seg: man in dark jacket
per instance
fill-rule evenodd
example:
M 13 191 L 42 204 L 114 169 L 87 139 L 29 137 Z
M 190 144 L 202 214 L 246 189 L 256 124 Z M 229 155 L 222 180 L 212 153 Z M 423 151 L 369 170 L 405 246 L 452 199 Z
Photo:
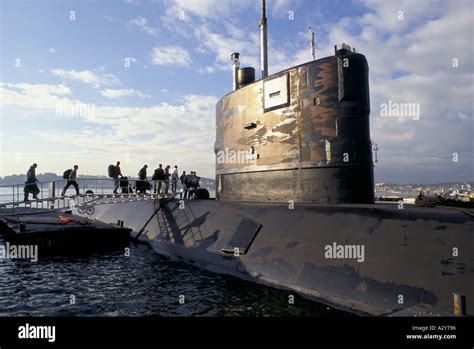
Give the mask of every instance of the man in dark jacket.
M 155 181 L 155 188 L 154 193 L 156 194 L 160 194 L 161 190 L 162 181 L 166 180 L 165 179 L 165 174 L 161 163 L 159 166 L 157 169 L 156 168 L 153 175 L 152 180 Z
M 142 180 L 146 180 L 147 178 L 147 170 L 148 166 L 146 165 L 144 165 L 140 170 L 138 174 L 139 179 Z
M 138 174 L 139 179 L 136 184 L 136 186 L 137 192 L 142 193 L 142 194 L 146 192 L 146 190 L 151 189 L 147 186 L 149 185 L 147 181 L 147 170 L 148 166 L 146 165 L 144 165 L 140 170 Z
M 29 192 L 30 193 L 32 193 L 34 199 L 38 199 L 37 195 L 41 192 L 36 183 L 40 181 L 36 178 L 36 171 L 37 165 L 35 162 L 29 169 L 26 176 L 27 178 L 25 184 L 26 184 L 24 188 L 24 201 L 28 201 Z

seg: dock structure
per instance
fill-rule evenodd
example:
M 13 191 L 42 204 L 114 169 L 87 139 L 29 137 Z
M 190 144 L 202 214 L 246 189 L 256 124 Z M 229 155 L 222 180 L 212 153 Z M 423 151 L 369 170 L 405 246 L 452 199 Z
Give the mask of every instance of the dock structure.
M 69 211 L 23 208 L 18 208 L 10 213 L 0 215 L 0 232 L 3 236 L 4 241 L 10 246 L 33 246 L 37 247 L 39 254 L 44 255 L 83 254 L 92 252 L 124 247 L 129 243 L 131 229 L 105 223 L 74 215 Z
M 127 246 L 130 240 L 132 229 L 123 227 L 123 223 L 120 219 L 108 222 L 96 220 L 94 216 L 97 207 L 110 204 L 147 201 L 152 201 L 161 206 L 161 202 L 181 196 L 181 193 L 165 194 L 135 193 L 131 192 L 118 194 L 104 192 L 103 188 L 98 190 L 99 194 L 89 191 L 86 195 L 72 196 L 57 196 L 53 190 L 36 199 L 25 201 L 21 201 L 21 195 L 12 195 L 13 201 L 4 202 L 0 203 L 0 234 L 5 242 L 13 246 L 22 245 L 37 246 L 41 255 L 81 254 Z M 45 187 L 60 187 L 46 182 Z M 14 193 L 19 190 L 12 189 Z M 101 184 L 108 183 L 104 180 Z

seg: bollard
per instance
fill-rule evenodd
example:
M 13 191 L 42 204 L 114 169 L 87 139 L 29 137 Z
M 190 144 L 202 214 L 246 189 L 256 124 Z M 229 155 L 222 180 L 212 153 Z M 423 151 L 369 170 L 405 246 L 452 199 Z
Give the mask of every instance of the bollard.
M 457 316 L 463 316 L 467 315 L 466 306 L 466 295 L 458 293 L 453 293 L 453 298 L 454 304 L 453 302 L 454 310 L 454 315 Z

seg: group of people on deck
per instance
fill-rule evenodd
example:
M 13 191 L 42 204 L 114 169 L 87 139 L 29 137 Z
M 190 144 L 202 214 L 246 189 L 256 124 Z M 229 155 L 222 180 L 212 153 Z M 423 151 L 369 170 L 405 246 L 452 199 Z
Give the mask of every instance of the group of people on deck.
M 167 165 L 164 169 L 162 164 L 159 164 L 158 168 L 154 170 L 151 180 L 155 183 L 154 190 L 154 194 L 163 194 L 167 195 L 169 193 L 170 185 L 171 183 L 171 192 L 173 195 L 177 193 L 178 182 L 180 182 L 183 188 L 182 193 L 182 198 L 191 198 L 200 186 L 200 177 L 198 177 L 195 171 L 191 171 L 190 174 L 186 174 L 186 170 L 182 172 L 180 177 L 177 164 L 171 171 L 171 166 Z M 138 180 L 136 183 L 136 188 L 138 192 L 143 193 L 147 190 L 151 190 L 151 184 L 147 179 L 147 173 L 148 165 L 144 165 L 140 170 L 138 174 Z
M 185 170 L 179 177 L 177 164 L 171 171 L 171 166 L 167 165 L 164 169 L 161 163 L 158 168 L 154 170 L 151 180 L 154 184 L 154 193 L 168 195 L 171 183 L 171 194 L 176 195 L 179 181 L 182 185 L 181 198 L 192 198 L 197 190 L 200 186 L 200 180 L 195 171 L 191 171 L 188 175 Z M 33 194 L 33 199 L 39 199 L 38 196 L 40 190 L 37 184 L 39 182 L 36 176 L 36 168 L 39 166 L 35 163 L 30 166 L 27 172 L 24 190 L 24 201 L 28 201 L 29 194 Z M 110 165 L 108 169 L 108 174 L 114 181 L 114 194 L 118 194 L 118 190 L 122 187 L 122 192 L 132 192 L 128 182 L 128 178 L 122 175 L 119 160 L 115 165 Z M 64 172 L 63 177 L 67 181 L 60 196 L 65 195 L 69 187 L 73 186 L 76 192 L 76 196 L 80 194 L 77 178 L 78 165 L 74 165 L 73 168 L 69 169 Z M 148 165 L 144 165 L 138 173 L 138 178 L 135 187 L 138 193 L 146 193 L 147 190 L 151 190 L 153 186 L 147 179 L 147 173 Z

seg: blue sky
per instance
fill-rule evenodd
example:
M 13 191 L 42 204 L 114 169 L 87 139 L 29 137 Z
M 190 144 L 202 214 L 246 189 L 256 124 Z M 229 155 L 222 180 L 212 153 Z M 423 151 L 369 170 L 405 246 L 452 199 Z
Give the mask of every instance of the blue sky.
M 39 162 L 39 172 L 60 172 L 77 162 L 83 174 L 104 174 L 108 164 L 120 159 L 125 173 L 135 176 L 143 162 L 153 167 L 160 163 L 178 164 L 183 169 L 193 169 L 205 176 L 214 177 L 215 103 L 231 90 L 230 53 L 240 51 L 243 65 L 257 66 L 259 3 L 251 0 L 62 1 L 22 1 L 2 0 L 1 4 L 0 127 L 1 141 L 0 176 L 25 172 L 31 162 Z M 367 56 L 370 68 L 372 113 L 371 118 L 372 139 L 380 149 L 376 171 L 377 180 L 403 183 L 412 182 L 469 181 L 473 179 L 473 104 L 473 1 L 354 1 L 268 0 L 270 73 L 310 60 L 308 26 L 316 27 L 317 58 L 332 55 L 334 44 L 349 43 Z M 419 103 L 421 112 L 420 120 L 380 115 L 381 104 L 389 101 Z M 455 57 L 459 63 L 456 68 L 452 64 Z M 452 160 L 454 153 L 458 154 L 458 162 Z

